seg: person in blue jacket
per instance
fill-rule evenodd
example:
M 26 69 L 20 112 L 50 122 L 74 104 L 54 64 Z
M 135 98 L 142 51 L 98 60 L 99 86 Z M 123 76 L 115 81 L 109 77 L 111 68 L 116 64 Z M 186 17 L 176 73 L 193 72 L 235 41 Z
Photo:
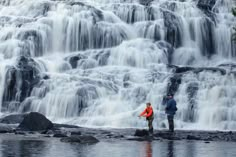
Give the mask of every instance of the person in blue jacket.
M 165 111 L 166 112 L 169 125 L 169 130 L 170 132 L 174 132 L 174 116 L 177 110 L 176 102 L 173 97 L 173 94 L 168 94 L 167 97 L 167 101 Z

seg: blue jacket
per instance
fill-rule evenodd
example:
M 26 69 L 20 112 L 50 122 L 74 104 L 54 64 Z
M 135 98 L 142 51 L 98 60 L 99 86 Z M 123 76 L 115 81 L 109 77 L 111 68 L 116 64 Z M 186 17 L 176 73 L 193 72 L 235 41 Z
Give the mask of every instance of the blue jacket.
M 167 101 L 166 109 L 165 110 L 167 115 L 173 115 L 171 116 L 175 115 L 176 110 L 177 112 L 176 101 L 172 98 Z

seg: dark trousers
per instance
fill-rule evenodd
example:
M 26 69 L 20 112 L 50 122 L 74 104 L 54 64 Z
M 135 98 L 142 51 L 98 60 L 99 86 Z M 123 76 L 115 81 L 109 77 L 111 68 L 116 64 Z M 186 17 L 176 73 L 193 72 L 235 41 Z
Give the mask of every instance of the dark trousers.
M 153 133 L 153 125 L 152 124 L 154 117 L 151 117 L 147 118 L 149 130 L 150 133 Z
M 174 132 L 174 116 L 170 115 L 167 115 L 167 117 L 169 125 L 169 131 Z

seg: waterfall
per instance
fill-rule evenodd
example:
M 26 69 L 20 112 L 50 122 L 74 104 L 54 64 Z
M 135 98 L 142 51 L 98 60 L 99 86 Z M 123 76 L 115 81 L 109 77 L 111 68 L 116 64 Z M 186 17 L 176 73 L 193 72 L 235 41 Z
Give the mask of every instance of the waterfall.
M 175 119 L 175 124 L 178 129 L 236 130 L 236 72 L 236 46 L 231 38 L 236 19 L 230 12 L 234 4 L 233 0 L 151 0 L 147 1 L 137 0 L 62 0 L 58 1 L 52 0 L 2 0 L 0 4 L 0 108 L 1 114 L 22 113 L 33 111 L 40 112 L 53 121 L 90 127 L 114 127 L 118 128 L 133 127 L 146 127 L 145 121 L 137 118 L 138 114 L 144 109 L 146 102 L 151 102 L 155 113 L 154 127 L 159 129 L 166 128 L 167 122 L 164 112 L 165 107 L 162 103 L 163 97 L 168 93 L 174 93 L 178 109 Z

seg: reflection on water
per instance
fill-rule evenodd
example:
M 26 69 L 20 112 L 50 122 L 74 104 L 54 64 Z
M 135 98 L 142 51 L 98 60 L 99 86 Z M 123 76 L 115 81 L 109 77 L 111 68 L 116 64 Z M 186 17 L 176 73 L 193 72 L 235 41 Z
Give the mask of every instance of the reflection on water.
M 168 153 L 168 157 L 174 157 L 174 150 L 173 146 L 174 148 L 173 141 L 169 141 L 168 143 L 168 147 L 167 151 Z
M 31 157 L 36 156 L 34 155 L 44 156 L 44 150 L 48 147 L 49 147 L 47 142 L 43 141 L 35 140 L 0 140 L 1 141 L 0 146 L 1 144 L 0 148 L 2 156 L 5 157 L 14 156 Z
M 150 142 L 146 142 L 146 157 L 152 157 L 152 143 Z
M 98 143 L 94 145 L 84 145 L 76 144 L 62 143 L 59 139 L 51 138 L 42 138 L 16 137 L 7 136 L 0 135 L 0 157 L 56 157 L 64 157 L 62 156 L 71 157 L 77 156 L 80 157 L 119 157 L 123 156 L 136 157 L 158 157 L 156 156 L 165 157 L 223 157 L 232 157 L 236 156 L 235 143 L 217 142 L 212 142 L 208 144 L 201 141 L 160 141 L 146 142 L 124 141 L 103 141 Z

